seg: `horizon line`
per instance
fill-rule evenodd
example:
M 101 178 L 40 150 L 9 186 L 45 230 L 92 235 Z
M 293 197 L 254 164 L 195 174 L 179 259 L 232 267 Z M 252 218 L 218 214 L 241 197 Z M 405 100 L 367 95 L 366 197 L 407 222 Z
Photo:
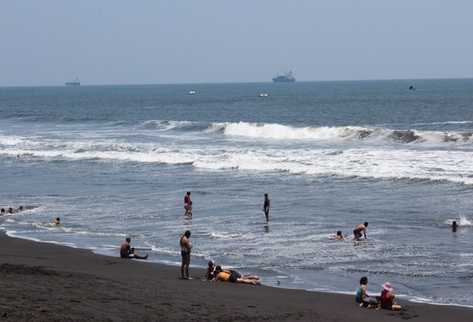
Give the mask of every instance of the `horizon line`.
M 184 85 L 213 85 L 236 84 L 275 84 L 271 81 L 222 81 L 220 82 L 186 82 L 164 83 L 95 83 L 83 84 L 81 83 L 79 87 L 89 87 L 112 86 L 161 86 Z M 473 76 L 466 76 L 464 77 L 455 77 L 421 78 L 385 78 L 351 79 L 320 80 L 296 80 L 296 83 L 314 83 L 318 82 L 320 83 L 327 82 L 325 83 L 334 82 L 358 82 L 381 81 L 405 81 L 428 80 L 468 80 L 473 79 Z M 35 85 L 0 85 L 0 88 L 22 88 L 45 87 L 66 87 L 64 82 L 61 84 Z

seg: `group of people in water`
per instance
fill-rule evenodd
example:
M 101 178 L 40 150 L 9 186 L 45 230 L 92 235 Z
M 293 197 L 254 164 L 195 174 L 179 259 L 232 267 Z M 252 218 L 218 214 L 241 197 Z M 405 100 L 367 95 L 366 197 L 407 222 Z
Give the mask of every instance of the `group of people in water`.
M 367 232 L 368 222 L 363 222 L 365 223 L 356 225 L 353 231 L 353 240 L 358 241 L 362 240 L 362 238 L 367 239 Z M 335 233 L 337 234 L 331 237 L 330 238 L 330 239 L 339 240 L 345 240 L 346 238 L 340 230 Z
M 0 216 L 6 215 L 8 212 L 8 214 L 12 214 L 20 212 L 25 210 L 26 209 L 22 206 L 19 206 L 19 207 L 15 209 L 11 207 L 7 208 L 8 209 L 2 208 L 0 210 Z

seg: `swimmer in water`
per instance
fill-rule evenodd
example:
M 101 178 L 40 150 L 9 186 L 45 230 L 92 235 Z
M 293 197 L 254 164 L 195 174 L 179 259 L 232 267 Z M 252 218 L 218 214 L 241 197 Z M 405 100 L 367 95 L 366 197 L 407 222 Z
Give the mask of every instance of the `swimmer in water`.
M 59 217 L 58 217 L 53 221 L 53 225 L 57 226 L 61 225 L 61 222 Z
M 331 235 L 329 238 L 329 239 L 334 240 L 343 240 L 346 238 L 343 235 L 342 231 L 338 230 L 340 231 L 337 231 L 335 235 Z
M 337 231 L 336 233 L 335 240 L 344 240 L 344 235 L 343 237 L 342 231 Z
M 452 232 L 456 232 L 458 227 L 457 223 L 458 222 L 454 221 L 452 223 Z
M 363 223 L 365 224 L 358 224 L 355 228 L 353 232 L 354 236 L 353 240 L 359 241 L 364 235 L 364 239 L 367 239 L 366 230 L 367 232 L 368 222 Z
M 5 209 L 3 208 L 1 208 L 0 213 L 0 215 L 5 215 Z

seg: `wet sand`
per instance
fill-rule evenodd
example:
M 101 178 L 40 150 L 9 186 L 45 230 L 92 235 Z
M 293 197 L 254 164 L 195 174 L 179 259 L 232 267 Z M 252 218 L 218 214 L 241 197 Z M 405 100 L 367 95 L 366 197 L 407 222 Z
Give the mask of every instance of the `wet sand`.
M 204 270 L 191 268 L 194 280 L 186 281 L 178 279 L 179 268 L 146 262 L 96 255 L 88 251 L 44 243 L 38 243 L 9 237 L 0 232 L 0 321 L 324 321 L 359 321 L 372 322 L 409 320 L 415 322 L 458 321 L 473 321 L 473 309 L 450 306 L 440 306 L 402 302 L 405 308 L 402 312 L 362 309 L 355 304 L 353 296 L 273 288 L 202 281 Z

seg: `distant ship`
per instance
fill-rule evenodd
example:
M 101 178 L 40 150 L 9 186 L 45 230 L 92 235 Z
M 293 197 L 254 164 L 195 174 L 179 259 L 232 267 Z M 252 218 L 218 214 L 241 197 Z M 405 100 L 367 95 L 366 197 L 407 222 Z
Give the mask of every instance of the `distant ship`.
M 272 79 L 274 83 L 280 82 L 287 83 L 291 83 L 296 81 L 295 77 L 293 76 L 293 72 L 291 71 L 288 72 L 282 75 L 278 75 Z
M 65 81 L 65 86 L 80 86 L 80 80 L 77 78 L 72 81 L 66 82 Z

